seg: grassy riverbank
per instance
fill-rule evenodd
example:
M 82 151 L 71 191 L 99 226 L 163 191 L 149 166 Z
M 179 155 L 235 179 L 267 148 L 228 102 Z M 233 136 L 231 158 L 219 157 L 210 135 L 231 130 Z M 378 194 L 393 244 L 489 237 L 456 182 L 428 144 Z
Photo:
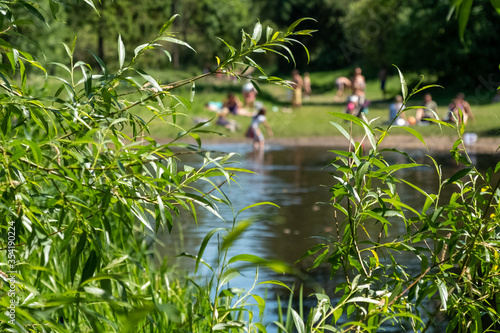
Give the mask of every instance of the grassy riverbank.
M 337 112 L 344 112 L 344 101 L 336 98 L 334 81 L 337 76 L 350 74 L 346 71 L 311 73 L 313 88 L 313 94 L 308 100 L 304 100 L 304 106 L 297 110 L 292 110 L 288 99 L 289 93 L 288 89 L 271 85 L 261 85 L 261 93 L 257 96 L 258 101 L 263 102 L 268 111 L 268 119 L 273 129 L 275 138 L 322 137 L 327 137 L 339 135 L 338 130 L 331 125 L 331 121 L 340 121 L 328 113 Z M 196 94 L 190 110 L 185 109 L 176 119 L 177 124 L 185 128 L 193 126 L 196 121 L 210 120 L 215 117 L 215 113 L 204 108 L 205 104 L 210 101 L 222 101 L 229 90 L 241 96 L 241 82 L 209 77 L 196 82 Z M 489 103 L 492 93 L 486 90 L 482 91 L 475 90 L 473 94 L 466 94 L 466 98 L 470 101 L 476 120 L 467 124 L 466 132 L 476 133 L 480 137 L 494 137 L 500 135 L 500 117 L 497 111 L 500 105 Z M 387 94 L 385 99 L 380 90 L 378 80 L 367 79 L 367 97 L 372 103 L 369 108 L 368 119 L 374 121 L 376 125 L 382 125 L 388 118 L 388 108 L 394 97 L 400 92 L 399 76 L 390 76 L 387 85 Z M 216 125 L 214 120 L 204 126 L 203 130 L 220 132 L 232 140 L 242 139 L 246 128 L 251 120 L 247 117 L 240 116 L 231 118 L 238 122 L 239 130 L 231 132 L 220 126 Z M 426 91 L 433 95 L 439 106 L 437 112 L 441 118 L 446 114 L 447 106 L 457 91 L 450 88 L 432 88 Z M 433 125 L 429 126 L 412 126 L 425 137 L 456 137 L 456 132 L 452 129 Z M 179 130 L 155 120 L 151 127 L 153 137 L 160 139 L 168 139 L 176 137 Z M 189 99 L 191 92 L 191 86 L 180 87 L 181 95 Z M 409 102 L 409 105 L 421 105 L 422 92 Z M 142 109 L 139 115 L 147 121 L 150 111 Z M 215 134 L 205 134 L 204 139 L 212 140 L 221 137 Z M 419 77 L 415 75 L 409 75 L 405 78 L 410 82 L 415 82 Z M 395 129 L 393 134 L 410 135 L 407 131 Z M 169 73 L 164 76 L 170 78 L 167 82 L 172 82 L 176 75 Z M 440 84 L 431 79 L 423 84 Z M 415 116 L 415 110 L 409 110 L 407 116 Z M 354 134 L 361 134 L 356 128 Z M 347 127 L 347 122 L 339 122 Z M 169 116 L 165 121 L 171 121 Z M 413 85 L 409 84 L 410 90 Z

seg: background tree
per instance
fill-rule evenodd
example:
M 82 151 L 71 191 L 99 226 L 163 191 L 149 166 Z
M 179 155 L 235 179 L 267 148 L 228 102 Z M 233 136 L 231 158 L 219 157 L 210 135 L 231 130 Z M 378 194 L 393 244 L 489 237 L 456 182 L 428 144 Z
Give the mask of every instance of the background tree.
M 346 37 L 345 32 L 342 28 L 341 22 L 347 11 L 349 1 L 342 1 L 328 0 L 324 1 L 318 0 L 305 1 L 301 0 L 287 0 L 265 1 L 260 0 L 255 2 L 260 7 L 259 12 L 259 16 L 264 20 L 268 20 L 272 22 L 279 28 L 285 26 L 289 22 L 305 16 L 315 18 L 317 22 L 310 22 L 309 25 L 314 29 L 318 29 L 317 36 L 314 40 L 308 39 L 303 41 L 310 51 L 311 62 L 305 69 L 306 60 L 301 52 L 298 53 L 299 57 L 297 62 L 303 67 L 299 69 L 310 71 L 327 71 L 342 68 L 351 63 L 343 55 L 339 45 Z M 291 66 L 281 58 L 278 64 L 280 72 L 289 72 Z

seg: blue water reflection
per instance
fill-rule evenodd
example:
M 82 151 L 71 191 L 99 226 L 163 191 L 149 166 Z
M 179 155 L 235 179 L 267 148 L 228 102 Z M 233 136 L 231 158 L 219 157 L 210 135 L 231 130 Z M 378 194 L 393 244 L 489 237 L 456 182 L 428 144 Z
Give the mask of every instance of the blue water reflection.
M 233 209 L 221 204 L 219 213 L 227 222 L 222 221 L 209 212 L 198 209 L 198 224 L 196 225 L 191 217 L 181 217 L 181 222 L 174 227 L 173 235 L 166 234 L 163 238 L 168 245 L 168 254 L 172 255 L 182 252 L 196 254 L 204 237 L 209 231 L 219 227 L 230 227 L 235 214 L 246 206 L 259 202 L 272 202 L 278 205 L 280 209 L 270 205 L 261 206 L 247 210 L 240 214 L 236 222 L 249 219 L 254 222 L 235 243 L 229 253 L 229 257 L 239 254 L 251 254 L 270 259 L 278 259 L 291 264 L 301 257 L 308 248 L 318 241 L 311 236 L 334 236 L 336 228 L 333 209 L 324 203 L 329 201 L 331 196 L 328 190 L 335 183 L 331 173 L 334 168 L 327 166 L 334 156 L 326 147 L 305 147 L 273 146 L 267 147 L 265 152 L 255 153 L 249 145 L 244 143 L 205 145 L 206 150 L 236 153 L 237 167 L 248 169 L 256 173 L 239 173 L 235 179 L 237 183 L 221 188 L 233 204 Z M 434 193 L 438 190 L 439 179 L 431 160 L 420 150 L 406 152 L 417 162 L 429 165 L 401 171 L 399 175 L 418 185 L 428 193 Z M 425 198 L 422 194 L 407 185 L 399 184 L 398 189 L 404 202 L 410 202 L 413 207 L 418 208 L 424 204 Z M 319 269 L 309 276 L 310 280 L 333 294 L 337 281 L 330 279 L 330 271 Z M 442 167 L 444 180 L 460 169 L 448 154 L 433 156 Z M 270 307 L 267 317 L 269 323 L 277 318 L 273 310 L 277 293 L 287 299 L 288 293 L 284 289 L 271 286 L 267 295 Z M 248 289 L 254 283 L 255 269 L 242 269 L 243 277 L 232 281 L 230 286 Z M 218 242 L 215 236 L 207 247 L 203 257 L 209 264 L 215 265 L 218 257 Z M 498 156 L 473 155 L 478 167 L 484 170 L 495 165 L 500 160 Z M 293 284 L 297 280 L 290 276 L 285 276 L 263 269 L 259 274 L 260 281 L 279 279 Z M 390 229 L 389 238 L 395 238 L 406 233 L 406 226 L 396 221 Z M 389 163 L 409 163 L 408 157 L 390 152 L 386 154 Z M 419 273 L 420 263 L 417 258 L 408 256 L 405 260 L 409 269 Z M 181 264 L 183 268 L 190 269 L 194 268 L 192 260 L 182 259 Z M 264 286 L 258 286 L 257 292 L 264 296 Z M 455 189 L 448 187 L 445 196 L 450 195 Z M 201 269 L 200 275 L 207 273 Z M 207 191 L 212 188 L 207 184 Z M 299 264 L 299 269 L 306 270 Z M 270 325 L 269 332 L 274 332 Z M 378 230 L 381 226 L 373 226 Z

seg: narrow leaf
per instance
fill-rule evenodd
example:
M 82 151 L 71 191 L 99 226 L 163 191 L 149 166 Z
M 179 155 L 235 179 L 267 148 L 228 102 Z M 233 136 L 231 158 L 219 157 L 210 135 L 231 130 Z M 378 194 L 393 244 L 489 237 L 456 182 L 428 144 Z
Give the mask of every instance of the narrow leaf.
M 158 91 L 162 91 L 162 89 L 161 87 L 155 79 L 150 75 L 144 71 L 140 69 L 136 69 L 136 72 L 140 75 L 154 87 Z
M 294 22 L 288 27 L 287 32 L 288 34 L 294 31 L 295 27 L 303 21 L 307 20 L 311 20 L 315 22 L 317 22 L 316 19 L 308 17 L 303 18 L 299 19 Z
M 258 43 L 261 37 L 262 33 L 262 24 L 259 22 L 258 21 L 254 28 L 252 36 L 252 39 L 256 45 Z
M 125 47 L 121 37 L 121 35 L 119 35 L 118 40 L 118 47 L 119 65 L 120 69 L 122 69 L 124 64 L 125 58 Z
M 212 230 L 204 237 L 204 238 L 200 246 L 197 257 L 196 256 L 195 273 L 196 273 L 200 262 L 201 260 L 207 245 L 211 238 L 214 234 L 220 231 L 227 230 L 223 228 L 217 228 Z
M 399 68 L 395 65 L 393 65 L 398 71 L 400 78 L 401 88 L 403 100 L 407 101 L 406 100 L 406 99 L 408 95 L 408 89 L 407 84 L 402 73 Z
M 449 178 L 445 184 L 446 185 L 448 185 L 469 174 L 472 170 L 472 168 L 465 168 L 461 170 L 460 170 L 453 175 L 453 176 Z
M 471 7 L 472 7 L 473 0 L 464 0 L 459 9 L 459 35 L 460 39 L 464 44 L 464 37 L 465 29 L 469 19 Z
M 175 14 L 164 24 L 160 31 L 160 34 L 162 34 L 173 24 L 175 19 L 179 16 L 179 14 Z
M 196 53 L 196 52 L 190 45 L 185 42 L 178 39 L 172 37 L 162 36 L 163 37 L 159 37 L 158 40 L 161 40 L 177 44 L 184 46 L 190 49 Z

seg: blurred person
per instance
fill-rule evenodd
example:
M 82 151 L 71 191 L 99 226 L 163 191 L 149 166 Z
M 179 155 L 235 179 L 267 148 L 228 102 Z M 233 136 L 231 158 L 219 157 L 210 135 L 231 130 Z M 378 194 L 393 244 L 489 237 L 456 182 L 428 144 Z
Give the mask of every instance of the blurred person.
M 310 97 L 312 92 L 311 88 L 311 84 L 310 75 L 307 71 L 304 75 L 303 81 L 304 83 L 304 96 L 307 101 Z
M 247 83 L 243 85 L 242 89 L 243 101 L 244 107 L 248 109 L 253 109 L 257 94 L 257 91 L 251 82 L 247 82 Z
M 380 87 L 383 95 L 383 99 L 386 99 L 386 87 L 387 73 L 387 69 L 384 67 L 380 69 L 379 73 Z
M 446 121 L 451 122 L 457 120 L 460 125 L 462 122 L 466 125 L 469 120 L 474 121 L 474 116 L 471 109 L 470 105 L 465 99 L 465 95 L 462 93 L 458 93 L 455 98 L 450 104 L 448 114 Z M 462 112 L 463 120 L 460 116 L 460 110 Z
M 422 118 L 435 119 L 435 116 L 432 111 L 434 111 L 434 113 L 437 113 L 438 107 L 436 102 L 432 99 L 432 95 L 428 93 L 424 95 L 424 105 L 423 103 L 424 108 L 420 108 L 416 110 L 416 112 L 415 119 L 417 124 L 420 124 L 421 122 L 432 123 Z
M 304 82 L 302 78 L 299 73 L 300 72 L 296 69 L 292 71 L 292 86 L 293 90 L 292 95 L 292 107 L 295 108 L 300 108 L 302 105 L 302 91 L 304 84 Z
M 351 88 L 351 80 L 348 78 L 343 76 L 336 78 L 335 82 L 337 90 L 336 95 L 337 99 L 343 99 L 344 97 L 344 93 L 346 90 Z
M 388 122 L 398 126 L 404 126 L 406 123 L 406 117 L 404 113 L 402 112 L 398 115 L 399 112 L 404 108 L 403 99 L 401 95 L 397 95 L 395 98 L 394 102 L 390 105 L 389 110 L 389 118 Z
M 348 98 L 345 111 L 347 114 L 354 115 L 356 116 L 358 112 L 359 106 L 359 101 L 358 96 L 354 95 L 352 95 L 348 97 Z
M 351 81 L 351 86 L 352 92 L 353 94 L 358 96 L 359 100 L 359 104 L 361 105 L 364 103 L 365 97 L 366 82 L 365 78 L 362 74 L 362 71 L 360 67 L 356 67 L 354 71 L 354 75 L 352 80 Z
M 223 113 L 226 115 L 252 116 L 254 114 L 251 112 L 243 106 L 243 104 L 237 96 L 235 96 L 233 92 L 228 92 L 227 98 L 223 103 Z
M 228 92 L 226 100 L 223 103 L 223 108 L 227 109 L 226 112 L 230 114 L 237 115 L 238 115 L 240 110 L 242 109 L 243 105 L 239 98 L 235 96 L 233 92 Z
M 216 125 L 225 127 L 227 129 L 231 132 L 235 132 L 239 127 L 236 121 L 231 119 L 227 119 L 228 113 L 229 115 L 229 110 L 223 106 L 223 102 L 215 102 L 211 101 L 205 104 L 205 108 L 209 110 L 217 113 Z M 202 119 L 195 119 L 195 124 L 206 121 L 208 120 Z
M 264 107 L 260 107 L 256 115 L 252 119 L 252 121 L 247 130 L 245 136 L 248 138 L 253 140 L 253 146 L 254 150 L 264 150 L 265 140 L 264 135 L 260 127 L 261 123 L 266 128 L 268 136 L 271 137 L 273 136 L 273 132 L 270 125 L 267 121 L 266 115 L 266 111 Z

